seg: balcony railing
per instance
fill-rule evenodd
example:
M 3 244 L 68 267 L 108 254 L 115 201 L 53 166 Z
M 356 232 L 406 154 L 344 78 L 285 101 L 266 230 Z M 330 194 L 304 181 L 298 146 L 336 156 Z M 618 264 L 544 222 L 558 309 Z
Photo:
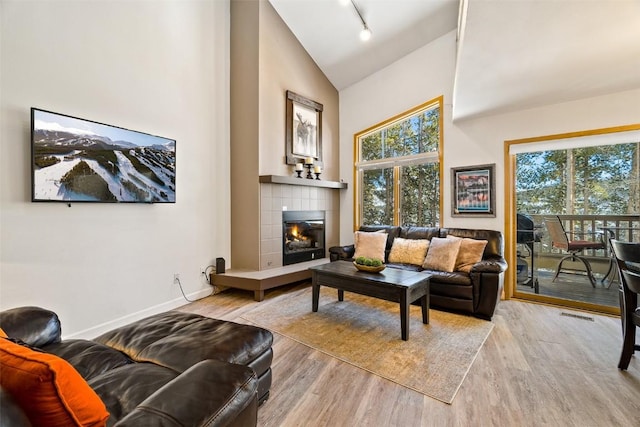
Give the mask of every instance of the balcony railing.
M 535 230 L 540 237 L 539 242 L 517 246 L 519 264 L 523 261 L 527 275 L 525 280 L 519 279 L 516 286 L 519 296 L 537 294 L 543 298 L 549 298 L 555 301 L 561 300 L 570 306 L 595 310 L 613 314 L 619 313 L 619 301 L 618 286 L 612 286 L 617 279 L 617 272 L 612 268 L 610 246 L 605 244 L 605 249 L 585 250 L 582 255 L 588 259 L 597 281 L 594 287 L 584 272 L 584 266 L 580 263 L 568 262 L 564 264 L 565 273 L 575 268 L 575 274 L 561 274 L 557 281 L 553 279 L 560 259 L 567 253 L 553 247 L 543 217 L 551 215 L 529 215 L 533 221 Z M 587 239 L 594 238 L 585 234 L 596 233 L 602 233 L 600 237 L 606 241 L 613 237 L 621 240 L 640 242 L 640 215 L 558 215 L 564 226 L 565 231 L 575 233 L 575 239 Z
M 609 238 L 614 238 L 625 241 L 640 242 L 640 215 L 557 215 L 563 223 L 566 231 L 574 233 L 576 239 L 581 239 L 588 240 L 593 237 L 592 233 L 602 233 L 605 240 Z M 537 250 L 540 256 L 560 254 L 563 252 L 552 247 L 544 222 L 544 217 L 549 215 L 529 215 L 533 220 L 537 231 L 541 232 L 541 242 Z M 606 250 L 587 250 L 583 252 L 585 256 L 597 258 L 608 258 L 610 255 L 610 249 L 608 245 Z M 579 237 L 582 235 L 586 237 Z

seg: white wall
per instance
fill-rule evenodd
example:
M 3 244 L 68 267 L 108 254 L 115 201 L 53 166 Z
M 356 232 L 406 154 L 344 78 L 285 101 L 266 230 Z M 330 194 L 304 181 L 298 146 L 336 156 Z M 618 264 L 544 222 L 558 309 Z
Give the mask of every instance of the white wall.
M 186 294 L 192 297 L 207 295 L 211 290 L 200 273 L 219 256 L 229 257 L 229 182 L 229 1 L 155 1 L 151 2 L 77 1 L 2 1 L 0 39 L 0 179 L 0 309 L 23 305 L 38 305 L 52 309 L 61 316 L 64 335 L 94 335 L 115 325 L 186 303 L 172 278 L 178 272 Z M 82 204 L 30 203 L 30 110 L 32 106 L 171 138 L 177 140 L 176 204 Z
M 455 32 L 452 32 L 415 51 L 380 71 L 340 92 L 340 176 L 349 182 L 349 191 L 341 193 L 341 244 L 352 243 L 353 231 L 353 135 L 382 121 L 438 96 L 444 95 L 444 200 L 443 225 L 447 227 L 482 228 L 504 230 L 505 219 L 504 214 L 504 141 L 522 138 L 640 123 L 640 89 L 527 110 L 461 121 L 452 122 L 451 107 L 455 64 Z M 483 164 L 496 163 L 496 218 L 452 218 L 451 211 L 450 168 Z

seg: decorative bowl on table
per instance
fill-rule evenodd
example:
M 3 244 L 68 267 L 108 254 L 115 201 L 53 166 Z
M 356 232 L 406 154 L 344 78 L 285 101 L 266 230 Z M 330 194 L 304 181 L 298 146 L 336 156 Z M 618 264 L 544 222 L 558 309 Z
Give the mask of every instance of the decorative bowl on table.
M 384 264 L 376 266 L 369 266 L 362 264 L 358 264 L 358 263 L 354 261 L 353 263 L 356 268 L 360 271 L 368 272 L 373 273 L 378 273 L 384 270 L 386 267 Z

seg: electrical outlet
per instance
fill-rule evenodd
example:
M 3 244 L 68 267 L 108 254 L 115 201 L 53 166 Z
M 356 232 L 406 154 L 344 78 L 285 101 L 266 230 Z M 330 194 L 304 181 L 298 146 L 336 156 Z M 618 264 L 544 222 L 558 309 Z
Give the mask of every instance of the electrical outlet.
M 179 273 L 174 273 L 173 283 L 175 284 L 179 284 L 180 278 L 180 277 Z

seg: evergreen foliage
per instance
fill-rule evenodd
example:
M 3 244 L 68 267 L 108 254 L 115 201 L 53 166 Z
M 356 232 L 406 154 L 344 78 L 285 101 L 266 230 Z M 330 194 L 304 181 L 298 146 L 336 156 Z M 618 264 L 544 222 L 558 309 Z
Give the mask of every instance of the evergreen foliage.
M 77 193 L 93 197 L 99 200 L 114 202 L 118 200 L 110 191 L 107 182 L 95 172 L 91 168 L 85 161 L 81 161 L 61 178 L 61 183 L 71 190 Z
M 164 181 L 163 181 L 147 166 L 140 161 L 137 157 L 133 155 L 129 151 L 125 151 L 121 152 L 129 159 L 133 166 L 138 172 L 156 183 L 160 185 L 164 185 Z M 136 149 L 137 152 L 140 149 Z
M 43 168 L 54 165 L 60 162 L 59 158 L 52 156 L 36 156 L 34 159 L 34 164 L 39 168 Z
M 425 226 L 434 226 L 439 223 L 440 209 L 440 170 L 437 158 L 431 155 L 438 152 L 440 139 L 439 118 L 440 112 L 439 108 L 429 108 L 405 119 L 393 123 L 360 138 L 360 162 L 379 162 L 379 167 L 374 164 L 365 166 L 362 171 L 362 224 L 394 225 L 394 211 L 398 210 L 400 214 L 400 223 L 404 225 Z M 398 198 L 394 197 L 394 191 L 399 191 Z M 401 206 L 394 206 L 397 199 Z M 399 179 L 398 186 L 394 179 Z
M 517 211 L 530 214 L 611 215 L 638 214 L 640 210 L 640 185 L 638 168 L 639 143 L 622 144 L 518 154 L 516 158 L 516 177 Z

